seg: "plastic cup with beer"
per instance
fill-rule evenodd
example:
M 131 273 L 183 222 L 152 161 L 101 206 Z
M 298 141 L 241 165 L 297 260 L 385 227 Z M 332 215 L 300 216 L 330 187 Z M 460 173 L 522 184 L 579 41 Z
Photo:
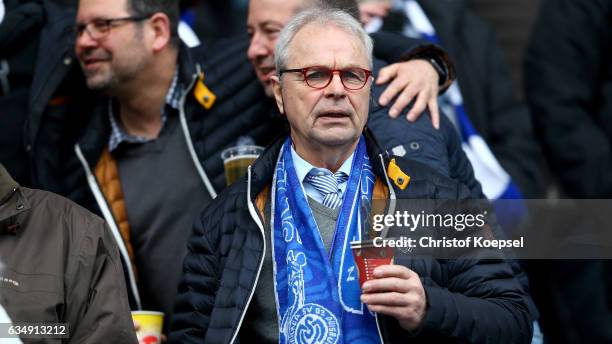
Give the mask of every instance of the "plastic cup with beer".
M 163 324 L 164 313 L 153 311 L 132 311 L 132 318 L 139 326 L 138 330 L 136 333 L 139 344 L 156 344 L 161 343 L 162 330 Z
M 226 149 L 221 153 L 221 157 L 224 163 L 224 167 L 227 185 L 230 185 L 240 178 L 246 175 L 249 165 L 251 165 L 263 151 L 264 147 L 253 145 L 240 145 L 232 147 Z

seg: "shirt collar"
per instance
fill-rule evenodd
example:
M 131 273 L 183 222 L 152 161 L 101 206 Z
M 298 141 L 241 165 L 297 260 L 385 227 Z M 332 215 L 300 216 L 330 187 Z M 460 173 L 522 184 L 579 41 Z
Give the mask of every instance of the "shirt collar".
M 108 145 L 111 153 L 123 142 L 136 143 L 143 143 L 153 141 L 145 137 L 141 137 L 128 134 L 121 126 L 117 120 L 113 110 L 113 102 L 110 98 L 109 103 L 108 112 L 111 129 Z M 165 98 L 165 104 L 175 110 L 179 110 L 181 95 L 182 97 L 183 91 L 178 82 L 178 65 L 176 65 L 172 81 Z M 165 106 L 160 112 L 162 120 L 162 127 L 160 133 L 164 129 L 167 119 L 168 112 Z
M 296 171 L 299 180 L 303 184 L 306 176 L 314 166 L 305 160 L 301 158 L 292 145 L 291 147 L 291 151 L 294 167 Z M 338 170 L 343 172 L 350 176 L 350 172 L 352 167 L 354 152 L 354 150 L 351 154 L 344 162 Z
M 181 87 L 179 87 L 178 79 L 179 69 L 178 71 L 178 64 L 175 70 L 174 75 L 171 84 L 167 93 L 165 103 L 177 111 L 179 109 L 180 101 L 183 92 L 181 92 Z

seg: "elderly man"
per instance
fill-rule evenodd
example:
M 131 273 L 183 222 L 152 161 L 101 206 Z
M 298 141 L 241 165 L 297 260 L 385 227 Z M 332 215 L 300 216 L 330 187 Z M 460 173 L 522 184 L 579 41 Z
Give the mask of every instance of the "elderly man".
M 381 266 L 374 271 L 375 279 L 365 283 L 361 290 L 356 280 L 342 278 L 355 264 L 347 244 L 357 233 L 357 215 L 362 200 L 378 195 L 388 198 L 392 194 L 400 198 L 465 198 L 470 194 L 465 187 L 416 162 L 382 154 L 370 132 L 365 127 L 368 118 L 372 73 L 371 41 L 355 19 L 341 10 L 311 9 L 300 14 L 288 23 L 278 37 L 275 57 L 276 75 L 271 77 L 276 103 L 290 125 L 290 136 L 271 145 L 250 169 L 247 180 L 236 184 L 223 192 L 195 223 L 176 306 L 171 341 L 180 342 L 233 343 L 237 339 L 262 343 L 361 343 L 404 342 L 410 336 L 412 342 L 529 343 L 531 316 L 526 295 L 515 278 L 510 267 L 502 261 L 481 261 L 477 260 L 412 262 L 410 266 L 396 265 Z

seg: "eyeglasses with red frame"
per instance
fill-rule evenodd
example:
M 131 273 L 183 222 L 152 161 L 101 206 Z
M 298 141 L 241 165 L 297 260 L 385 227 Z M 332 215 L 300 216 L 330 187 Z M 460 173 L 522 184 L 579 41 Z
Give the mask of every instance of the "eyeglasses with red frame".
M 372 71 L 357 67 L 352 67 L 340 69 L 333 69 L 322 66 L 313 66 L 309 67 L 292 69 L 284 69 L 280 71 L 280 75 L 287 72 L 298 73 L 302 73 L 304 80 L 309 87 L 317 89 L 322 89 L 328 86 L 331 82 L 334 74 L 338 73 L 343 86 L 348 90 L 360 90 L 365 86 L 369 78 L 373 76 Z

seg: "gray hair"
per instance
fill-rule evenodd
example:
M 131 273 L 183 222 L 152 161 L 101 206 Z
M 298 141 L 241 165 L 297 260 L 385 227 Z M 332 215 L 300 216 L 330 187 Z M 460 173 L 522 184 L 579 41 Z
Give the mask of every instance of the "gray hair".
M 284 27 L 280 34 L 276 44 L 275 55 L 275 63 L 277 75 L 280 77 L 280 70 L 285 69 L 289 56 L 289 46 L 294 37 L 301 29 L 310 24 L 316 24 L 323 27 L 333 25 L 342 30 L 359 38 L 365 50 L 369 68 L 372 69 L 373 65 L 372 58 L 373 44 L 372 40 L 362 27 L 360 23 L 349 14 L 341 10 L 320 6 L 300 12 Z
M 360 21 L 360 14 L 358 6 L 358 0 L 317 0 L 319 5 L 327 6 L 331 8 L 334 8 L 342 10 L 353 16 L 356 20 Z

